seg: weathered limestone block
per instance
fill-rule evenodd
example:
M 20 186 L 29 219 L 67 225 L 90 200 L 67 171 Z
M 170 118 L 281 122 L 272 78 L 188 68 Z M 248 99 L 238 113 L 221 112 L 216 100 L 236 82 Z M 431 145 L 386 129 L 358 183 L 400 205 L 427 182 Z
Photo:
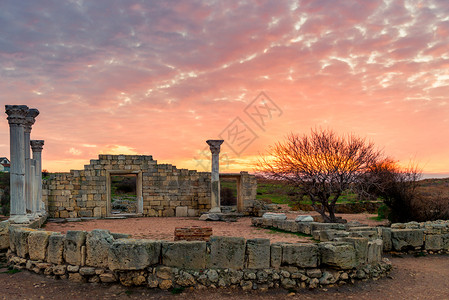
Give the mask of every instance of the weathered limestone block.
M 329 241 L 333 241 L 336 238 L 341 238 L 348 237 L 350 233 L 346 231 L 340 230 L 328 229 L 330 230 L 323 230 L 319 231 L 319 240 L 323 242 Z
M 176 217 L 187 217 L 188 215 L 188 207 L 186 206 L 178 206 L 177 208 L 176 206 L 176 210 L 175 213 Z
M 346 242 L 352 244 L 355 250 L 355 254 L 357 265 L 362 265 L 366 263 L 368 259 L 368 240 L 367 238 L 359 237 L 345 237 L 347 238 L 342 238 L 341 241 Z
M 312 244 L 298 243 L 293 244 L 282 244 L 282 265 L 289 265 L 306 268 L 310 268 L 317 267 L 319 262 L 319 253 L 317 245 Z
M 119 239 L 114 242 L 109 249 L 108 256 L 108 266 L 110 270 L 140 270 L 159 262 L 159 256 L 161 249 L 161 242 L 152 240 Z
M 392 249 L 391 229 L 392 228 L 382 227 L 381 227 L 381 234 L 383 242 L 383 251 L 391 251 Z
M 162 242 L 162 264 L 166 266 L 172 267 L 192 269 L 202 269 L 206 267 L 206 241 L 179 241 L 177 242 Z
M 350 236 L 355 237 L 361 237 L 366 238 L 370 240 L 374 240 L 379 238 L 379 236 L 377 230 L 373 230 L 375 229 L 371 230 L 357 230 L 359 231 L 353 230 L 350 232 Z
M 84 231 L 67 231 L 66 236 L 64 240 L 64 250 L 63 254 L 64 256 L 64 260 L 68 263 L 74 265 L 82 265 L 82 257 L 84 256 L 82 252 L 82 248 L 85 244 L 86 237 L 87 233 Z
M 10 227 L 10 245 L 14 245 L 10 249 L 15 252 L 19 257 L 23 258 L 27 258 L 27 256 L 29 252 L 28 241 L 28 237 L 31 232 L 35 231 L 34 229 L 26 228 L 18 228 Z
M 267 212 L 263 214 L 262 218 L 267 219 L 271 219 L 286 220 L 287 218 L 287 216 L 283 213 L 277 213 Z
M 47 262 L 55 264 L 62 264 L 63 262 L 63 254 L 65 235 L 59 234 L 53 234 L 51 235 L 50 235 L 48 240 L 47 255 Z
M 295 218 L 296 223 L 297 222 L 312 222 L 314 221 L 312 216 L 308 215 L 300 215 Z
M 443 249 L 443 235 L 438 234 L 436 235 L 426 235 L 425 238 L 425 249 L 428 250 L 432 250 L 434 251 Z
M 9 234 L 10 222 L 8 221 L 4 221 L 0 222 L 0 250 L 7 249 L 8 249 L 10 244 L 9 239 Z
M 211 249 L 210 256 L 210 266 L 214 268 L 229 268 L 238 270 L 243 268 L 244 264 L 245 252 L 245 239 L 241 237 L 228 237 L 212 236 L 210 240 Z
M 114 242 L 114 237 L 110 234 L 109 230 L 105 230 L 95 229 L 88 233 L 86 237 L 86 265 L 90 266 L 99 267 L 108 267 L 108 253 L 110 245 Z
M 282 244 L 280 243 L 273 243 L 270 248 L 271 252 L 270 257 L 270 266 L 273 268 L 278 268 L 281 266 L 282 260 Z
M 381 239 L 377 239 L 368 242 L 368 254 L 367 261 L 369 264 L 376 263 L 380 262 L 382 260 L 383 246 L 383 242 Z
M 52 233 L 53 232 L 45 231 L 35 231 L 29 233 L 28 240 L 29 256 L 31 260 L 45 260 L 47 253 L 47 248 L 49 237 Z
M 311 225 L 311 230 L 313 231 L 317 231 L 333 229 L 338 230 L 345 230 L 346 228 L 344 224 L 336 223 L 326 223 L 312 222 Z
M 351 269 L 356 266 L 356 258 L 354 246 L 352 244 L 343 242 L 325 242 L 319 244 L 319 249 L 321 256 L 321 263 L 328 266 L 337 268 L 342 269 Z
M 312 226 L 313 222 L 297 222 L 298 230 L 298 232 L 304 233 L 305 234 L 310 235 L 312 231 Z
M 271 218 L 262 218 L 262 225 L 263 227 L 267 227 L 268 228 L 273 226 L 273 219 Z
M 424 229 L 392 229 L 391 232 L 393 250 L 400 251 L 408 247 L 419 247 L 423 246 L 424 236 Z
M 257 238 L 259 239 L 248 239 L 246 242 L 246 255 L 247 259 L 246 264 L 246 268 L 251 269 L 264 269 L 270 267 L 270 239 L 263 239 Z

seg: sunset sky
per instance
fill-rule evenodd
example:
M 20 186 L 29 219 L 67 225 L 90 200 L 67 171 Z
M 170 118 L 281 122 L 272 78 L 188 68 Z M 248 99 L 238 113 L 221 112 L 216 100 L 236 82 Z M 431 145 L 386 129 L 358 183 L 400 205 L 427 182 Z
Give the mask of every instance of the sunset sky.
M 181 168 L 207 170 L 207 139 L 225 139 L 221 154 L 221 171 L 252 170 L 251 163 L 272 144 L 290 133 L 308 134 L 311 128 L 330 128 L 341 134 L 353 133 L 371 140 L 389 155 L 405 164 L 411 160 L 419 163 L 425 173 L 449 173 L 449 0 L 404 1 L 394 0 L 215 1 L 114 1 L 110 0 L 36 1 L 1 0 L 0 6 L 0 101 L 3 110 L 5 104 L 23 104 L 39 109 L 40 113 L 31 133 L 32 139 L 44 139 L 43 167 L 51 172 L 81 169 L 100 153 L 151 155 L 161 163 L 171 163 Z M 9 127 L 4 113 L 0 128 L 0 156 L 9 156 Z

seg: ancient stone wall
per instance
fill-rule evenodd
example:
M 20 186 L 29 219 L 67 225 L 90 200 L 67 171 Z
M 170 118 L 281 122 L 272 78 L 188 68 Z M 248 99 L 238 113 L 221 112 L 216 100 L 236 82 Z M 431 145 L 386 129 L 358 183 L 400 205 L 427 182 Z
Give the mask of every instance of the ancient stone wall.
M 383 251 L 388 252 L 392 251 L 399 252 L 410 252 L 449 253 L 449 221 L 439 221 L 399 223 L 392 224 L 391 227 L 368 227 L 352 226 L 345 224 L 329 223 L 307 222 L 297 222 L 293 220 L 280 220 L 269 218 L 252 218 L 253 225 L 266 228 L 276 228 L 290 232 L 297 232 L 312 235 L 314 239 L 322 242 L 337 241 L 351 242 L 355 245 L 361 245 L 365 243 L 361 238 L 367 239 L 367 247 L 376 247 L 376 245 L 382 245 Z
M 68 173 L 61 173 L 51 174 L 50 178 L 44 181 L 43 190 L 43 199 L 48 205 L 48 211 L 51 217 L 71 218 L 80 217 L 105 217 L 110 215 L 110 201 L 107 196 L 110 192 L 110 174 L 137 174 L 137 201 L 141 203 L 140 212 L 143 216 L 175 216 L 177 212 L 183 216 L 196 216 L 210 209 L 211 181 L 210 173 L 177 168 L 168 164 L 159 164 L 150 156 L 124 155 L 99 155 L 99 160 L 91 160 L 90 165 L 85 165 L 84 170 L 72 170 Z M 241 190 L 245 210 L 250 210 L 256 197 L 257 182 L 254 176 L 241 171 Z
M 334 284 L 344 284 L 358 279 L 377 278 L 385 275 L 392 266 L 381 258 L 381 246 L 374 249 L 357 249 L 352 243 L 330 242 L 317 244 L 307 243 L 271 243 L 268 239 L 246 239 L 239 237 L 226 237 L 212 236 L 209 242 L 201 241 L 180 241 L 176 242 L 132 239 L 105 230 L 81 231 L 68 231 L 65 235 L 58 233 L 19 227 L 10 227 L 9 234 L 10 250 L 8 254 L 8 261 L 14 268 L 31 270 L 36 273 L 79 282 L 119 282 L 125 286 L 136 285 L 165 289 L 184 287 L 240 287 L 245 290 L 258 289 L 264 290 L 275 287 L 282 287 L 287 289 L 314 288 Z

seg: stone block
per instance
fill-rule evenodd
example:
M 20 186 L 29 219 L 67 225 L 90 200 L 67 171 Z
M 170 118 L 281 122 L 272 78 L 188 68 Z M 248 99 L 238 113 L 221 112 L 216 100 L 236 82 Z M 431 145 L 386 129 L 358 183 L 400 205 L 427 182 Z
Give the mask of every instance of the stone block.
M 423 246 L 424 238 L 424 229 L 392 229 L 391 231 L 392 243 L 393 249 L 397 251 L 401 251 L 407 248 L 414 248 Z
M 282 244 L 282 265 L 295 266 L 305 268 L 309 268 L 317 267 L 319 263 L 319 253 L 318 248 L 315 244 L 298 243 L 293 244 Z
M 97 218 L 103 217 L 102 216 L 101 211 L 101 207 L 94 207 L 93 210 L 93 216 Z
M 47 255 L 47 262 L 55 264 L 62 264 L 63 262 L 63 254 L 65 235 L 59 234 L 53 234 L 51 235 L 50 235 L 48 240 Z
M 383 251 L 391 251 L 392 249 L 391 230 L 391 228 L 383 227 L 381 227 L 381 234 L 383 242 Z
M 206 266 L 206 251 L 207 249 L 205 241 L 180 241 L 178 242 L 162 242 L 162 264 L 166 266 L 179 268 L 194 269 L 204 269 Z
M 281 266 L 282 260 L 282 244 L 280 243 L 272 243 L 270 249 L 271 247 L 270 259 L 270 266 L 273 268 L 278 268 Z
M 64 260 L 68 263 L 74 265 L 82 265 L 82 259 L 83 255 L 81 249 L 85 245 L 85 241 L 87 233 L 84 231 L 67 231 L 66 236 L 64 242 Z
M 188 212 L 188 217 L 194 217 L 198 216 L 198 211 L 195 209 L 190 209 L 189 207 Z
M 435 251 L 443 249 L 443 235 L 438 234 L 436 235 L 426 235 L 425 238 L 425 249 Z
M 297 222 L 313 222 L 313 217 L 309 215 L 300 215 L 295 218 L 296 223 Z
M 19 257 L 23 258 L 27 258 L 28 252 L 29 254 L 28 241 L 28 237 L 31 232 L 35 231 L 34 229 L 26 228 L 19 227 L 21 228 L 19 228 L 11 226 L 10 229 L 10 240 L 11 250 L 16 253 Z
M 45 231 L 37 231 L 29 233 L 28 240 L 29 256 L 31 260 L 39 260 L 44 261 L 46 258 L 47 253 L 47 249 L 49 237 L 52 233 L 53 232 Z
M 368 242 L 368 252 L 367 261 L 369 264 L 376 263 L 380 262 L 382 259 L 383 247 L 383 243 L 382 239 L 377 239 Z
M 323 230 L 319 231 L 319 240 L 323 242 L 330 241 L 332 241 L 337 238 L 341 238 L 348 237 L 350 233 L 346 231 L 340 230 L 328 229 L 330 230 Z
M 366 238 L 370 240 L 374 240 L 379 238 L 379 236 L 377 230 L 373 229 L 371 230 L 357 230 L 359 231 L 354 230 L 350 232 L 350 236 L 355 237 L 361 237 Z
M 7 249 L 8 249 L 10 244 L 9 241 L 9 234 L 10 222 L 8 221 L 4 221 L 0 222 L 0 250 Z
M 210 240 L 210 267 L 215 268 L 229 268 L 238 270 L 243 268 L 244 264 L 245 252 L 245 239 L 241 237 L 228 237 L 212 236 Z
M 88 233 L 86 237 L 86 265 L 96 267 L 108 267 L 108 253 L 110 245 L 114 242 L 114 237 L 110 234 L 109 230 L 105 230 L 95 229 Z
M 176 208 L 176 217 L 187 217 L 188 215 L 188 207 L 186 206 L 179 206 L 177 207 Z
M 139 270 L 144 269 L 149 266 L 158 263 L 161 250 L 161 242 L 152 240 L 119 239 L 114 242 L 109 249 L 108 256 L 108 266 L 110 270 Z
M 367 238 L 359 237 L 345 237 L 347 238 L 342 238 L 341 241 L 349 243 L 353 245 L 355 252 L 355 254 L 357 265 L 362 265 L 366 263 L 368 258 L 368 240 Z
M 321 258 L 321 263 L 325 265 L 339 269 L 352 269 L 357 265 L 356 260 L 355 250 L 353 245 L 349 243 L 341 242 L 325 242 L 318 245 Z
M 273 219 L 269 218 L 262 218 L 262 226 L 268 228 L 273 226 Z
M 270 267 L 270 239 L 263 239 L 257 238 L 259 239 L 248 239 L 246 242 L 246 268 L 251 269 L 264 269 Z
M 344 224 L 336 223 L 326 223 L 312 222 L 311 225 L 311 230 L 314 231 L 328 230 L 332 229 L 337 230 L 346 230 L 346 228 Z
M 297 222 L 298 230 L 298 232 L 300 232 L 304 234 L 311 235 L 312 230 L 311 230 L 313 222 Z
M 267 212 L 263 214 L 262 218 L 267 219 L 271 219 L 286 220 L 287 218 L 287 216 L 283 213 L 277 213 Z

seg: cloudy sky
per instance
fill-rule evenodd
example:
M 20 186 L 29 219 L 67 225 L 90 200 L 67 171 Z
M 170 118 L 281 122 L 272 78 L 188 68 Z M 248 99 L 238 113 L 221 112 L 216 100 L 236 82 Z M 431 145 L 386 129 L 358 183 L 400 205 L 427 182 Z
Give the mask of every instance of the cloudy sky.
M 251 162 L 270 145 L 292 132 L 303 134 L 316 127 L 330 128 L 341 134 L 354 133 L 372 140 L 389 155 L 404 163 L 414 159 L 427 172 L 449 173 L 449 0 L 310 0 L 288 1 L 182 1 L 42 0 L 29 1 L 1 0 L 0 8 L 0 104 L 24 104 L 41 110 L 32 132 L 32 139 L 44 139 L 44 168 L 54 172 L 81 168 L 100 153 L 149 154 L 159 161 L 187 168 L 203 170 L 207 168 L 206 139 L 225 139 L 222 154 L 222 171 L 251 170 Z M 0 156 L 9 156 L 9 132 L 5 114 L 0 126 Z

